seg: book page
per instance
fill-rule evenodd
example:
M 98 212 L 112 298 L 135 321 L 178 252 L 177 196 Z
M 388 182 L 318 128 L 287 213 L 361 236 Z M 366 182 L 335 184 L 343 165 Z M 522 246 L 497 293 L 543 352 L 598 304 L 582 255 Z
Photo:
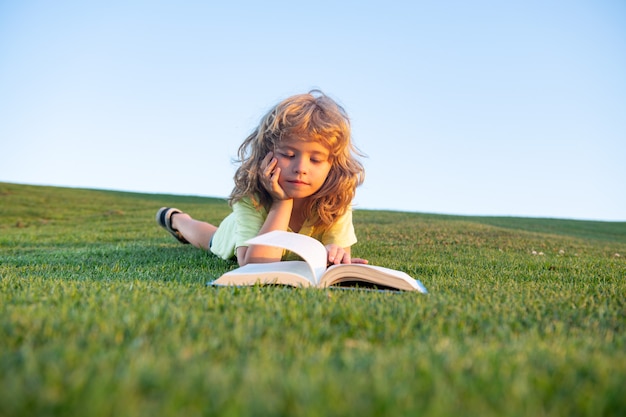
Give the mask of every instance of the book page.
M 418 280 L 401 271 L 390 269 L 385 267 L 362 264 L 342 264 L 329 267 L 323 279 L 324 286 L 338 284 L 345 282 L 359 281 L 381 285 L 402 290 L 412 291 L 416 290 L 422 293 L 429 293 L 424 285 Z
M 288 250 L 297 254 L 305 261 L 311 270 L 315 280 L 315 285 L 318 285 L 321 277 L 326 270 L 327 260 L 326 248 L 317 240 L 308 236 L 292 232 L 280 231 L 273 231 L 255 237 L 246 241 L 246 244 L 272 246 Z

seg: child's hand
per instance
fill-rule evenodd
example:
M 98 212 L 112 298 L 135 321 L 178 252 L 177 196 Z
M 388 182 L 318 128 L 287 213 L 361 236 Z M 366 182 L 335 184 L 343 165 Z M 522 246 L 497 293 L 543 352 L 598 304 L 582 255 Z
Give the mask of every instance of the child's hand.
M 267 156 L 263 160 L 261 164 L 262 175 L 261 180 L 263 186 L 270 194 L 274 200 L 286 200 L 291 198 L 280 185 L 279 181 L 281 169 L 277 165 L 277 160 L 274 156 L 273 152 L 269 152 Z
M 369 262 L 368 260 L 360 258 L 351 258 L 351 263 L 354 264 L 368 264 Z
M 346 252 L 344 248 L 335 244 L 329 244 L 325 246 L 327 253 L 327 261 L 329 265 L 344 263 L 350 264 L 351 262 L 350 254 Z
M 366 264 L 369 262 L 367 260 L 359 258 L 351 258 L 350 251 L 345 249 L 342 247 L 335 244 L 329 244 L 325 246 L 327 253 L 327 261 L 329 265 L 344 264 L 348 264 L 352 263 L 357 264 Z

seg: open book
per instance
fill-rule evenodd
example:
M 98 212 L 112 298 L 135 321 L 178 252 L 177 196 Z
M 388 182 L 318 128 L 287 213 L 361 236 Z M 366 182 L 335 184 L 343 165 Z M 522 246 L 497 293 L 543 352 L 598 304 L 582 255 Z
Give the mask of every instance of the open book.
M 422 283 L 403 272 L 383 267 L 364 264 L 340 264 L 327 267 L 327 253 L 325 247 L 317 240 L 308 236 L 290 232 L 280 231 L 273 231 L 248 240 L 246 244 L 272 246 L 288 250 L 299 255 L 304 261 L 285 261 L 269 263 L 248 264 L 226 273 L 210 284 L 215 285 L 237 285 L 274 284 L 301 287 L 355 286 L 411 291 L 428 292 Z

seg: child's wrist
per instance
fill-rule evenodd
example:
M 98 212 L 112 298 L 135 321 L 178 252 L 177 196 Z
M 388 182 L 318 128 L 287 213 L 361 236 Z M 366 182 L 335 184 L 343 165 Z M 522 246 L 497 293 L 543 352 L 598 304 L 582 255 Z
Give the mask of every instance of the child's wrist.
M 270 210 L 276 209 L 287 208 L 291 209 L 293 206 L 293 201 L 292 197 L 287 199 L 274 199 L 270 208 Z

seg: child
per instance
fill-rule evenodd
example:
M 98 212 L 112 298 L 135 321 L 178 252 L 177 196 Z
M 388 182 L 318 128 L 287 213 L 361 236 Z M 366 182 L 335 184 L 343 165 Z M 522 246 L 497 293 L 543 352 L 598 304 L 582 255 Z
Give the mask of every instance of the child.
M 235 185 L 229 199 L 233 212 L 223 220 L 219 227 L 195 219 L 175 208 L 162 207 L 156 214 L 156 221 L 182 243 L 190 243 L 199 248 L 207 249 L 224 259 L 236 258 L 240 266 L 250 263 L 276 262 L 284 258 L 282 249 L 258 245 L 247 246 L 245 241 L 260 234 L 275 230 L 286 230 L 314 237 L 326 246 L 329 264 L 350 263 L 368 263 L 365 259 L 351 258 L 350 247 L 357 242 L 352 221 L 351 203 L 357 186 L 364 181 L 364 168 L 356 158 L 356 150 L 351 141 L 349 120 L 343 108 L 320 91 L 314 90 L 309 93 L 289 97 L 272 108 L 262 119 L 259 125 L 245 140 L 238 150 L 239 165 L 234 177 Z

